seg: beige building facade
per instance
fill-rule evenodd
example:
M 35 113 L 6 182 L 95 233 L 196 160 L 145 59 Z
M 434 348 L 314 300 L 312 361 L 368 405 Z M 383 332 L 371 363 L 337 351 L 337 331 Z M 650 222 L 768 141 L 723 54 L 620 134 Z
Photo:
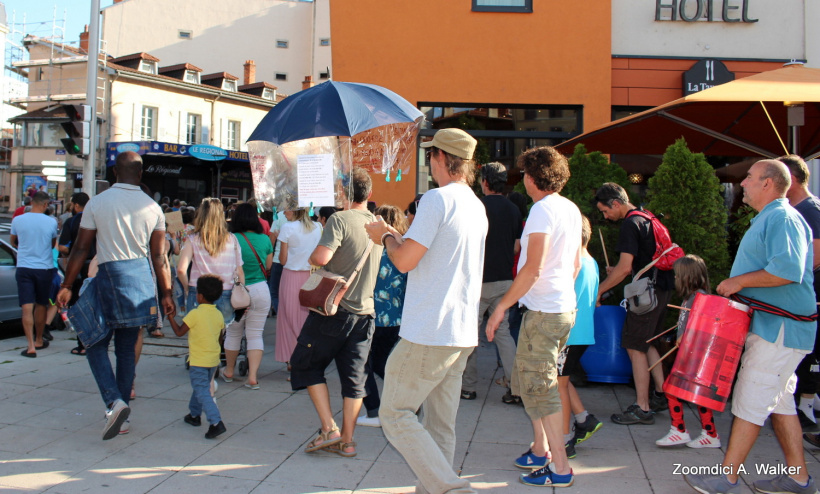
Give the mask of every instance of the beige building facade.
M 142 155 L 145 164 L 144 183 L 156 193 L 195 202 L 206 196 L 220 196 L 224 186 L 231 200 L 247 199 L 253 194 L 244 140 L 281 97 L 273 84 L 255 81 L 254 62 L 247 61 L 241 72 L 243 79 L 226 72 L 206 73 L 192 64 L 163 65 L 162 60 L 148 53 L 141 52 L 117 58 L 102 57 L 98 80 L 98 115 L 99 143 L 91 148 L 96 153 L 97 176 L 112 180 L 111 167 L 118 152 L 133 150 Z M 60 124 L 69 120 L 61 104 L 85 104 L 87 58 L 82 50 L 29 36 L 24 42 L 29 52 L 29 60 L 20 64 L 29 71 L 29 94 L 16 102 L 27 106 L 27 113 L 14 118 L 15 135 L 10 167 L 4 177 L 9 206 L 20 203 L 27 177 L 42 177 L 42 161 L 60 161 L 66 163 L 66 181 L 50 188 L 57 200 L 64 200 L 81 187 L 83 159 L 67 154 L 60 140 L 67 134 Z
M 206 73 L 217 71 L 240 72 L 245 59 L 256 60 L 259 77 L 276 85 L 283 94 L 290 94 L 301 90 L 301 83 L 306 76 L 312 76 L 314 81 L 322 82 L 329 77 L 328 70 L 332 65 L 329 12 L 331 0 L 319 0 L 312 2 L 289 0 L 245 0 L 239 1 L 207 0 L 121 0 L 104 9 L 101 34 L 108 52 L 115 57 L 142 51 L 148 52 L 169 64 L 188 62 L 196 57 L 197 63 Z

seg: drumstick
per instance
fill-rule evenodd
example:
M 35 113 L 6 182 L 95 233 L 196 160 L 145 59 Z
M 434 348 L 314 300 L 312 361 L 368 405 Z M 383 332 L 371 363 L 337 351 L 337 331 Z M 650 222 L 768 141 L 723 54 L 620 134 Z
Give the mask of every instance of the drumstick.
M 605 244 L 603 234 L 602 236 L 602 231 L 599 227 L 599 234 L 600 240 L 602 244 L 602 248 L 605 259 L 606 265 L 607 267 L 611 266 L 609 264 L 607 252 Z
M 653 337 L 646 341 L 646 343 L 648 343 L 671 331 L 677 328 L 677 325 L 674 326 Z
M 653 365 L 649 367 L 648 371 L 651 371 L 660 363 L 667 357 L 677 349 L 678 349 L 677 343 L 674 347 L 656 361 Z
M 674 305 L 670 304 L 667 304 L 667 307 L 677 309 L 686 311 L 690 311 L 691 309 L 684 307 Z

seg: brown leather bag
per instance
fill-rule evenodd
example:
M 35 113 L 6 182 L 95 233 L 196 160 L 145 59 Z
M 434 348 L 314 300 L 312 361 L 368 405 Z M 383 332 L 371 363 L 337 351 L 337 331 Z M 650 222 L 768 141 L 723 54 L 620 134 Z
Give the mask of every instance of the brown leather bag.
M 300 289 L 299 296 L 300 305 L 314 312 L 327 316 L 335 315 L 342 299 L 347 290 L 361 270 L 372 249 L 373 243 L 368 240 L 368 245 L 363 255 L 355 269 L 348 279 L 330 272 L 322 268 L 312 273 Z

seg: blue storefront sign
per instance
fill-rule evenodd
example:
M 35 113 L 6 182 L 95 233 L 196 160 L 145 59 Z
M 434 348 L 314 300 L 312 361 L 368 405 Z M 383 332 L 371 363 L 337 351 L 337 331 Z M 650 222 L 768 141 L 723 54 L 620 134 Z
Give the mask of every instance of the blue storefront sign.
M 209 161 L 219 161 L 224 160 L 227 156 L 227 151 L 218 147 L 210 145 L 190 145 L 187 152 L 192 156 L 199 159 Z
M 231 160 L 248 162 L 248 153 L 240 151 L 229 151 L 216 146 L 200 144 L 190 145 L 152 141 L 138 141 L 134 142 L 108 142 L 106 153 L 106 166 L 114 166 L 117 155 L 123 152 L 131 151 L 141 155 L 192 157 L 205 161 Z

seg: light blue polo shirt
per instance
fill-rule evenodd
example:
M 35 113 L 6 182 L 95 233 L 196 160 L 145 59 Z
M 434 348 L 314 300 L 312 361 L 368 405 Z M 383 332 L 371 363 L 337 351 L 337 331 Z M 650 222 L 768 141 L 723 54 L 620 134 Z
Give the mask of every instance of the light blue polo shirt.
M 17 267 L 36 269 L 52 269 L 54 265 L 52 254 L 53 241 L 57 236 L 57 223 L 56 219 L 43 213 L 35 213 L 29 212 L 12 219 L 10 234 L 18 237 Z
M 731 272 L 732 277 L 751 272 L 762 270 L 793 282 L 779 287 L 766 287 L 744 288 L 739 294 L 779 307 L 797 315 L 811 315 L 817 311 L 813 286 L 813 272 L 812 232 L 805 220 L 785 199 L 778 199 L 765 206 L 751 222 L 751 226 L 741 241 Z M 811 351 L 814 346 L 816 322 L 801 322 L 756 310 L 752 320 L 751 331 L 767 341 L 774 343 L 778 336 L 781 324 L 785 324 L 784 345 L 789 348 Z

